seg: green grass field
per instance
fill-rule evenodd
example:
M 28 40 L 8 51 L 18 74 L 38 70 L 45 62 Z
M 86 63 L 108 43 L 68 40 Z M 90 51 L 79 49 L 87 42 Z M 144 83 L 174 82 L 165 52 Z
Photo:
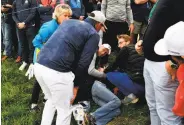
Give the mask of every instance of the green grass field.
M 34 79 L 28 80 L 28 78 L 24 76 L 25 72 L 26 71 L 22 72 L 18 70 L 20 64 L 16 64 L 13 59 L 9 59 L 2 63 L 1 72 L 2 70 L 1 85 L 2 93 L 1 97 L 1 101 L 2 109 L 1 107 L 2 113 L 1 111 L 2 116 L 1 117 L 2 125 L 38 125 L 40 124 L 43 105 L 41 102 L 42 98 L 43 100 L 43 96 L 41 93 L 41 97 L 39 103 L 40 108 L 41 106 L 41 110 L 39 113 L 31 112 L 29 110 L 29 104 L 31 96 L 32 88 L 34 83 Z M 138 104 L 140 105 L 136 105 L 122 106 L 122 112 L 120 116 L 111 121 L 108 125 L 145 125 L 145 124 L 148 119 L 148 110 L 146 104 Z M 74 121 L 71 123 L 74 125 Z M 93 110 L 95 110 L 94 108 L 95 106 L 94 105 Z

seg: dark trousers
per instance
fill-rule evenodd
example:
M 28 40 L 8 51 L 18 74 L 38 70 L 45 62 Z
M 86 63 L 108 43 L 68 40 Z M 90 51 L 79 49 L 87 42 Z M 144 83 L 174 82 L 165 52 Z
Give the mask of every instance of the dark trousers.
M 31 26 L 24 29 L 18 29 L 18 36 L 20 40 L 22 43 L 22 60 L 27 63 L 32 63 L 33 61 L 34 46 L 33 46 L 32 42 L 36 34 L 35 29 L 35 27 L 33 26 Z
M 31 99 L 31 103 L 37 104 L 38 103 L 39 95 L 39 94 L 41 90 L 41 88 L 38 82 L 37 81 L 36 79 L 35 82 L 35 83 L 33 87 L 32 95 Z
M 107 44 L 111 45 L 112 51 L 116 50 L 117 48 L 118 43 L 117 36 L 118 35 L 123 34 L 127 34 L 128 32 L 128 26 L 127 22 L 114 22 L 106 20 L 105 25 L 106 25 L 108 29 L 106 31 L 103 36 L 103 43 L 109 43 Z

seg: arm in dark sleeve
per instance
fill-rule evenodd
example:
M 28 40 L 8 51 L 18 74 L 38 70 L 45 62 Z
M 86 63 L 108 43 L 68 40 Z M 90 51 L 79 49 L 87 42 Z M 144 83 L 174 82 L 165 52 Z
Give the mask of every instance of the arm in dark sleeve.
M 30 13 L 26 20 L 23 22 L 26 24 L 30 22 L 35 16 L 36 12 L 36 8 L 37 4 L 36 5 L 36 0 L 31 0 L 31 4 L 30 8 L 32 8 L 30 11 Z
M 85 77 L 87 73 L 88 75 L 88 69 L 93 57 L 94 53 L 97 51 L 98 47 L 99 39 L 99 35 L 97 34 L 93 34 L 95 35 L 92 35 L 86 43 L 83 50 L 78 63 L 77 67 L 75 71 L 75 76 L 74 83 L 76 84 L 80 84 L 84 82 L 85 81 Z
M 127 61 L 128 57 L 128 52 L 126 47 L 123 47 L 117 56 L 115 62 L 107 68 L 105 72 L 107 72 L 115 70 L 120 67 L 124 67 L 128 60 Z
M 16 24 L 19 23 L 20 23 L 20 22 L 17 17 L 16 12 L 16 1 L 13 2 L 12 17 Z

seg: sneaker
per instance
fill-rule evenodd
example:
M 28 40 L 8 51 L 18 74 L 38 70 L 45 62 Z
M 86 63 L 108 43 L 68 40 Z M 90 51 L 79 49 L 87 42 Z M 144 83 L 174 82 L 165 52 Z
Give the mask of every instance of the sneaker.
M 87 114 L 87 112 L 84 116 L 85 120 L 84 118 L 85 124 L 90 125 L 96 125 L 95 121 L 96 123 L 96 121 L 94 117 L 95 116 L 90 115 L 92 114 Z
M 4 61 L 9 57 L 7 56 L 3 56 L 1 60 Z
M 89 112 L 91 107 L 90 102 L 91 101 L 79 101 L 81 102 L 77 102 L 82 105 L 85 113 L 88 113 Z
M 84 113 L 85 115 L 84 111 L 83 106 L 79 104 L 78 104 L 76 105 L 75 105 L 71 108 L 75 109 L 73 110 L 73 114 L 74 118 L 78 125 L 83 125 L 84 123 Z
M 24 61 L 21 66 L 19 68 L 20 71 L 23 71 L 27 65 L 26 61 L 25 63 Z
M 122 100 L 122 103 L 125 105 L 129 105 L 127 104 L 133 103 L 134 104 L 138 102 L 139 98 L 138 98 L 133 94 L 131 94 L 127 96 Z
M 14 61 L 17 63 L 21 62 L 21 56 L 18 56 L 16 60 Z

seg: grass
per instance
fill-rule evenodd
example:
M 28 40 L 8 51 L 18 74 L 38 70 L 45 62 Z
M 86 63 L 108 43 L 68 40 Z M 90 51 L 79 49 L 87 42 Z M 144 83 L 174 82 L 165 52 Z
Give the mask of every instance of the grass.
M 29 111 L 29 104 L 31 96 L 33 84 L 34 84 L 34 79 L 28 80 L 28 78 L 24 76 L 25 72 L 18 71 L 20 64 L 16 64 L 13 59 L 9 59 L 2 63 L 1 72 L 2 70 L 2 75 L 1 80 L 2 78 L 1 86 L 2 90 L 1 101 L 1 108 L 2 112 L 1 113 L 1 117 L 2 125 L 38 125 L 40 124 L 43 105 L 41 102 L 42 98 L 43 100 L 43 95 L 41 94 L 42 95 L 39 101 L 39 106 L 41 107 L 41 111 L 38 113 L 34 113 Z M 120 116 L 112 120 L 108 125 L 145 125 L 146 122 L 148 118 L 148 110 L 146 104 L 138 104 L 140 105 L 136 105 L 122 106 L 122 112 Z M 72 124 L 75 124 L 73 120 Z M 95 106 L 94 107 L 93 105 L 93 111 Z

